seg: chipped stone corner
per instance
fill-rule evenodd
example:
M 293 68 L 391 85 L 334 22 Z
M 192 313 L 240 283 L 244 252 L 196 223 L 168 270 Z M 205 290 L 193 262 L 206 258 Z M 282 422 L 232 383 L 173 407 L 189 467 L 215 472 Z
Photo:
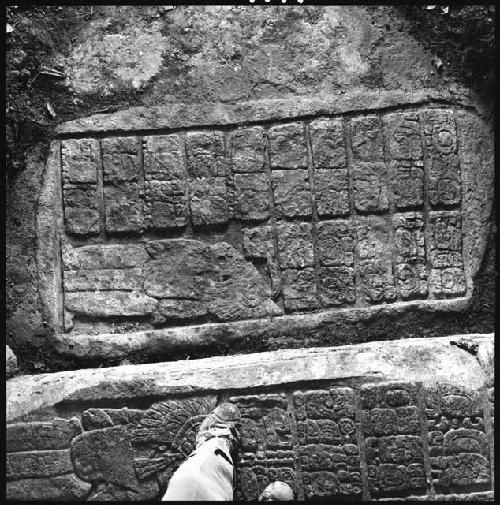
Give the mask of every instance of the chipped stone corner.
M 6 345 L 6 378 L 8 379 L 15 375 L 18 371 L 18 368 L 17 357 L 8 345 Z
M 486 376 L 488 384 L 492 385 L 494 380 L 494 333 L 490 334 L 471 334 L 450 336 L 450 345 L 453 345 L 468 352 L 475 357 L 481 366 Z

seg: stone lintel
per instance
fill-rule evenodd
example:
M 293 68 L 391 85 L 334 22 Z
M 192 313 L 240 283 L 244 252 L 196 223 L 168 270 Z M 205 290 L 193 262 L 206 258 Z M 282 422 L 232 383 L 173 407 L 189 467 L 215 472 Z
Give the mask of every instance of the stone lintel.
M 417 382 L 431 386 L 437 383 L 453 384 L 473 390 L 479 390 L 485 384 L 486 376 L 476 356 L 466 350 L 449 342 L 459 340 L 457 336 L 445 337 L 404 339 L 396 341 L 373 342 L 349 346 L 282 350 L 244 355 L 224 356 L 193 360 L 70 371 L 32 376 L 18 376 L 7 381 L 7 421 L 14 421 L 29 413 L 61 403 L 95 402 L 119 400 L 123 401 L 174 394 L 193 394 L 202 395 L 213 391 L 240 390 L 247 394 L 250 388 L 277 387 L 297 383 L 308 383 L 308 387 L 314 387 L 313 382 L 327 380 L 351 385 L 383 381 Z M 493 341 L 493 334 L 475 337 L 482 341 Z
M 129 132 L 140 130 L 177 129 L 203 125 L 221 126 L 243 124 L 256 121 L 268 121 L 288 119 L 296 117 L 327 114 L 341 114 L 347 112 L 361 112 L 401 106 L 425 104 L 433 100 L 471 106 L 466 90 L 461 90 L 457 95 L 446 92 L 439 92 L 434 89 L 423 89 L 409 93 L 401 91 L 357 91 L 340 96 L 319 96 L 312 98 L 294 97 L 290 99 L 275 99 L 243 102 L 235 105 L 223 104 L 203 104 L 189 105 L 183 103 L 149 107 L 136 107 L 110 114 L 96 114 L 88 117 L 66 122 L 58 126 L 55 135 L 64 136 L 86 133 Z

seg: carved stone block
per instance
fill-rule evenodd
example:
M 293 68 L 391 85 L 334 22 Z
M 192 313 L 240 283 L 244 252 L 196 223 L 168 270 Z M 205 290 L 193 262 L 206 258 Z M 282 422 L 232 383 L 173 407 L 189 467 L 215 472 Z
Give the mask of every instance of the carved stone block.
M 407 299 L 427 296 L 428 292 L 428 288 L 427 281 L 428 273 L 425 248 L 424 227 L 424 219 L 422 213 L 410 213 L 406 214 L 396 214 L 392 217 L 395 231 L 396 255 L 396 274 L 398 289 L 403 299 Z
M 424 121 L 424 129 L 427 148 L 427 161 L 429 177 L 429 202 L 433 208 L 446 208 L 459 205 L 461 201 L 461 174 L 458 156 L 456 126 L 452 111 L 443 109 L 428 109 L 423 113 Z
M 232 168 L 233 172 L 238 173 L 254 173 L 263 172 L 264 166 L 264 151 L 265 147 L 264 136 L 264 131 L 262 127 L 253 127 L 251 128 L 241 128 L 234 130 L 231 134 Z
M 144 208 L 146 227 L 156 229 L 168 229 L 186 226 L 187 222 L 187 211 L 186 184 L 182 181 L 148 181 L 145 183 L 144 194 L 145 204 Z
M 432 268 L 429 275 L 429 282 L 435 295 L 439 297 L 445 296 L 446 297 L 452 297 L 465 295 L 466 287 L 463 268 L 461 267 L 450 267 L 448 268 L 442 268 L 436 269 Z
M 414 112 L 406 112 L 400 113 L 388 114 L 384 116 L 387 130 L 390 157 L 395 160 L 422 160 L 423 154 L 418 113 Z
M 361 118 L 351 120 L 351 137 L 353 157 L 354 161 L 383 161 L 383 138 L 380 126 L 380 119 L 376 116 L 366 116 Z
M 292 169 L 301 168 L 307 168 L 307 147 L 304 132 L 304 125 L 301 123 L 290 123 L 290 124 L 275 126 L 269 129 L 270 152 L 271 164 L 272 168 Z
M 321 265 L 330 266 L 352 266 L 354 259 L 355 235 L 355 230 L 351 222 L 347 220 L 329 221 L 319 222 L 317 226 L 319 253 L 319 260 Z
M 299 216 L 306 217 L 311 216 L 312 212 L 311 201 L 311 196 L 309 184 L 309 176 L 307 170 L 272 170 L 272 184 L 274 195 L 275 208 L 277 217 L 294 217 Z
M 104 183 L 111 183 L 115 184 L 123 182 L 134 181 L 138 180 L 141 169 L 141 143 L 139 138 L 135 137 L 113 137 L 103 139 L 101 142 L 103 165 L 103 177 Z
M 133 183 L 123 183 L 119 187 L 113 186 L 104 186 L 104 196 L 106 231 L 111 233 L 130 232 L 141 232 L 144 228 L 144 202 L 142 198 L 142 188 L 139 184 Z
M 319 289 L 319 295 L 322 305 L 327 306 L 340 306 L 354 303 L 356 299 L 354 280 L 354 269 L 350 267 L 325 266 L 320 268 Z
M 346 154 L 344 134 L 341 120 L 329 119 L 317 119 L 310 123 L 309 128 L 312 150 L 313 162 L 315 169 L 337 169 L 346 167 Z
M 359 260 L 359 269 L 360 283 L 362 294 L 365 300 L 371 303 L 379 303 L 385 301 L 391 301 L 395 299 L 396 294 L 392 269 L 390 244 L 388 224 L 381 218 L 370 217 L 358 220 L 357 235 L 357 249 Z
M 213 178 L 190 179 L 189 183 L 190 191 L 190 205 L 193 224 L 197 226 L 223 224 L 229 220 L 229 212 L 227 200 L 226 185 L 226 181 L 225 177 L 211 177 Z
M 368 467 L 368 481 L 372 495 L 396 491 L 406 494 L 417 493 L 425 493 L 427 484 L 425 476 L 423 447 L 420 435 L 420 412 L 417 405 L 417 391 L 415 386 L 410 384 L 386 384 L 382 385 L 366 385 L 361 388 L 361 404 L 363 411 L 363 429 L 366 439 L 366 459 Z
M 69 449 L 57 450 L 13 453 L 6 455 L 6 476 L 7 480 L 15 480 L 31 478 L 43 478 L 66 474 L 73 472 L 73 467 Z
M 152 180 L 163 181 L 184 181 L 187 176 L 183 153 L 183 144 L 179 135 L 156 135 L 154 136 L 147 136 L 143 138 L 144 152 L 144 176 L 146 181 Z
M 344 387 L 335 387 L 328 390 L 319 390 L 297 391 L 293 393 L 293 401 L 299 445 L 297 451 L 303 475 L 304 493 L 305 498 L 316 498 L 337 495 L 348 495 L 353 498 L 361 496 L 361 480 L 359 450 L 357 446 L 355 414 L 354 390 Z
M 389 207 L 386 166 L 385 162 L 357 162 L 353 168 L 354 198 L 354 205 L 356 209 L 361 212 L 378 212 L 387 211 Z
M 389 239 L 390 233 L 389 224 L 385 219 L 377 217 L 360 218 L 356 223 L 357 239 L 357 249 L 359 260 L 365 260 L 369 259 L 374 260 L 388 257 L 390 252 L 390 243 Z
M 457 156 L 452 156 L 445 159 L 438 157 L 432 159 L 432 164 L 429 170 L 429 181 L 428 198 L 433 208 L 444 208 L 455 207 L 461 204 L 461 191 L 460 168 L 459 161 Z
M 64 200 L 65 229 L 68 234 L 77 235 L 94 235 L 99 233 L 99 219 L 97 185 L 91 185 L 73 186 L 65 185 L 63 192 Z
M 97 173 L 100 167 L 99 142 L 95 139 L 85 138 L 87 139 L 70 139 L 62 141 L 62 172 L 64 185 L 69 184 L 97 184 Z
M 440 469 L 434 473 L 438 475 L 434 482 L 436 489 L 440 491 L 444 491 L 452 486 L 480 486 L 484 489 L 487 489 L 490 482 L 490 473 L 489 462 L 487 458 L 478 454 L 460 453 L 460 454 L 446 458 L 439 457 L 435 458 L 431 458 L 431 465 Z
M 242 425 L 240 431 L 242 439 L 242 446 L 237 463 L 236 476 L 236 489 L 235 498 L 239 500 L 255 500 L 268 484 L 276 480 L 281 480 L 287 483 L 296 491 L 297 487 L 297 478 L 295 474 L 295 468 L 292 435 L 287 400 L 284 394 L 254 395 L 233 397 L 229 400 L 236 404 L 240 410 L 242 417 Z
M 282 222 L 277 225 L 278 247 L 280 264 L 282 268 L 300 268 L 309 267 L 314 265 L 314 259 L 311 223 L 299 223 L 295 222 L 291 223 Z
M 394 197 L 394 205 L 399 210 L 422 209 L 424 198 L 424 173 L 422 161 L 397 160 L 391 162 L 391 184 Z
M 481 489 L 488 489 L 491 480 L 489 462 L 489 446 L 486 434 L 482 401 L 478 392 L 467 390 L 458 386 L 440 384 L 440 385 L 426 388 L 425 392 L 429 450 L 434 487 L 439 491 L 444 491 L 451 486 L 481 486 Z
M 193 178 L 225 177 L 229 168 L 229 160 L 226 156 L 224 137 L 222 132 L 212 131 L 214 132 L 205 131 L 207 132 L 189 132 L 186 139 L 186 144 L 187 164 L 189 176 Z
M 260 226 L 251 228 L 243 228 L 243 243 L 244 253 L 246 257 L 253 258 L 265 259 L 269 252 L 272 256 L 274 253 L 272 227 L 269 225 Z
M 430 245 L 429 249 L 431 265 L 435 268 L 453 266 L 462 266 L 462 241 L 461 218 L 459 212 L 430 212 L 429 217 Z
M 259 220 L 266 219 L 270 216 L 269 211 L 269 203 L 268 180 L 266 174 L 235 174 L 234 178 L 240 218 L 244 220 Z
M 463 269 L 462 250 L 462 240 L 461 217 L 458 212 L 429 212 L 429 256 L 431 269 L 430 274 L 430 286 L 435 295 L 440 296 L 455 296 L 465 294 L 465 277 Z
M 317 207 L 318 215 L 322 217 L 327 216 L 335 217 L 349 215 L 348 170 L 338 170 L 316 169 L 314 174 L 315 180 L 315 198 Z
M 285 300 L 285 307 L 290 310 L 309 309 L 318 307 L 319 303 L 317 297 L 314 270 L 313 268 L 305 268 L 300 270 L 296 269 L 286 269 L 282 271 L 283 277 L 283 292 Z

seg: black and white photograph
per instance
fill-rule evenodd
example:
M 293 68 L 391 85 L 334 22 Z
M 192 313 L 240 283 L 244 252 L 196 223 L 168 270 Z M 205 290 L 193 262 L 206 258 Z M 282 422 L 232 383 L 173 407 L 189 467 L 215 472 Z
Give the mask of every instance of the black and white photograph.
M 4 329 L 6 354 L 5 497 L 6 502 L 251 501 L 393 502 L 494 501 L 494 344 L 496 280 L 495 155 L 496 55 L 494 3 L 333 4 L 300 0 L 250 0 L 217 4 L 10 4 L 5 7 L 5 256 Z

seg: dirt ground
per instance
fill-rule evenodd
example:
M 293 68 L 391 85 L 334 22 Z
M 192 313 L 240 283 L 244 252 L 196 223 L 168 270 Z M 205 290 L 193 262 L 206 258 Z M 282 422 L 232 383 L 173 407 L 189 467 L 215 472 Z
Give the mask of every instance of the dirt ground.
M 61 122 L 99 112 L 111 112 L 141 104 L 153 105 L 162 98 L 157 95 L 158 81 L 174 89 L 184 86 L 189 90 L 189 82 L 185 80 L 185 55 L 198 55 L 203 40 L 187 37 L 189 27 L 179 28 L 188 16 L 167 6 L 139 7 L 117 7 L 110 18 L 110 7 L 90 6 L 42 6 L 32 7 L 8 6 L 7 11 L 6 68 L 6 233 L 7 237 L 6 286 L 7 342 L 18 356 L 22 373 L 34 373 L 73 368 L 75 364 L 62 361 L 50 351 L 49 341 L 50 333 L 39 316 L 34 255 L 36 244 L 34 226 L 37 199 L 43 179 L 43 165 L 54 129 Z M 493 104 L 495 86 L 494 75 L 494 6 L 449 7 L 447 14 L 439 7 L 428 10 L 420 7 L 373 8 L 372 17 L 379 33 L 378 44 L 384 44 L 385 35 L 393 31 L 408 32 L 434 54 L 435 78 L 446 80 L 456 79 L 475 90 L 485 104 Z M 87 87 L 74 88 L 64 74 L 64 58 L 73 53 L 85 34 L 96 27 L 109 34 L 137 37 L 143 26 L 165 21 L 159 36 L 168 37 L 175 49 L 161 60 L 147 63 L 160 68 L 155 77 L 143 86 L 141 81 L 125 86 L 126 76 L 103 76 L 114 86 L 100 87 L 90 79 Z M 492 238 L 487 256 L 475 285 L 474 300 L 467 313 L 425 320 L 414 320 L 409 316 L 403 320 L 378 320 L 363 324 L 352 334 L 353 329 L 346 332 L 339 344 L 347 343 L 355 336 L 356 342 L 414 336 L 435 336 L 455 333 L 490 332 L 494 330 L 495 260 L 495 244 Z M 284 341 L 279 338 L 256 344 L 248 342 L 239 347 L 212 349 L 192 358 L 209 355 L 257 351 L 287 347 L 322 345 L 324 329 L 320 328 L 311 335 L 291 335 Z M 239 64 L 238 50 L 229 50 L 228 46 L 219 50 L 227 53 L 227 63 Z M 364 84 L 375 87 L 380 84 L 374 71 Z M 145 46 L 162 42 L 143 32 Z M 141 69 L 146 79 L 151 69 L 146 65 Z M 279 35 L 287 27 L 273 26 Z M 174 359 L 186 359 L 187 353 L 179 353 Z M 203 25 L 203 16 L 193 21 Z M 98 72 L 102 61 L 94 61 Z M 141 362 L 141 356 L 135 356 L 133 362 Z M 136 18 L 131 18 L 131 9 L 135 9 Z M 259 84 L 258 92 L 268 89 Z M 295 11 L 290 11 L 290 23 Z M 90 367 L 103 363 L 89 363 Z M 170 23 L 169 16 L 177 21 Z

